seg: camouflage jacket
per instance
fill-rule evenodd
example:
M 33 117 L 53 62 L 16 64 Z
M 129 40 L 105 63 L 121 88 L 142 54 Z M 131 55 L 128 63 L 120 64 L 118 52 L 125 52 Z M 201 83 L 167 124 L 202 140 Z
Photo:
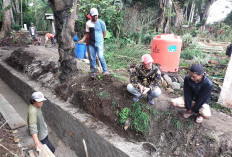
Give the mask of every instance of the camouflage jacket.
M 153 67 L 149 70 L 145 70 L 143 65 L 137 65 L 129 68 L 129 71 L 131 75 L 130 77 L 130 81 L 134 87 L 138 88 L 139 83 L 140 84 L 144 86 L 152 89 L 157 86 L 161 84 L 161 72 L 158 66 L 154 65 L 151 66 Z

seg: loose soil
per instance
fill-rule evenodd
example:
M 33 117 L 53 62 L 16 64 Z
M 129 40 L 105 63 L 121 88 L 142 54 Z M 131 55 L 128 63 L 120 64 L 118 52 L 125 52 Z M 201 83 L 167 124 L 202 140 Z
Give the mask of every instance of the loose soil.
M 158 114 L 151 116 L 151 126 L 148 134 L 143 134 L 137 133 L 130 130 L 125 131 L 119 123 L 115 112 L 131 105 L 132 103 L 132 96 L 126 90 L 126 83 L 123 83 L 111 75 L 105 76 L 99 74 L 94 81 L 90 78 L 88 72 L 89 66 L 77 59 L 77 65 L 80 70 L 73 81 L 62 83 L 57 79 L 59 74 L 57 61 L 59 57 L 56 47 L 50 48 L 46 48 L 43 46 L 30 46 L 25 48 L 16 49 L 5 47 L 0 49 L 4 50 L 0 55 L 11 66 L 24 73 L 31 79 L 38 82 L 52 92 L 65 101 L 68 101 L 80 108 L 84 109 L 88 113 L 92 114 L 96 119 L 104 122 L 114 129 L 120 136 L 125 136 L 128 140 L 139 141 L 147 141 L 153 144 L 154 147 L 144 146 L 152 156 L 156 155 L 161 156 L 231 156 L 232 154 L 231 136 L 232 122 L 232 118 L 224 113 L 213 111 L 213 118 L 200 124 L 195 124 L 194 121 L 195 116 L 187 120 L 182 118 L 183 110 L 170 107 L 169 103 L 170 97 L 176 97 L 177 93 L 176 91 L 170 93 L 166 88 L 162 88 L 163 95 L 156 100 L 156 105 L 152 106 L 152 108 L 158 110 Z M 147 104 L 145 97 L 141 102 Z
M 3 157 L 16 157 L 15 154 L 19 156 L 21 156 L 23 154 L 22 150 L 16 142 L 18 137 L 16 137 L 13 133 L 13 132 L 5 121 L 1 114 L 0 115 L 0 156 Z

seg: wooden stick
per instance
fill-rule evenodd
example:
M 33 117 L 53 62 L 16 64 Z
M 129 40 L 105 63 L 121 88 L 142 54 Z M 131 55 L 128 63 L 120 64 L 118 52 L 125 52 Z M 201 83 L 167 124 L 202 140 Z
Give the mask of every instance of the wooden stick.
M 2 123 L 2 127 L 1 125 L 0 129 L 7 123 L 6 121 L 3 125 Z
M 83 143 L 86 155 L 86 157 L 88 157 L 88 153 L 86 144 L 84 139 L 83 138 Z
M 12 152 L 7 148 L 1 144 L 0 145 L 2 147 L 10 153 L 15 156 L 17 156 L 17 154 L 15 154 Z

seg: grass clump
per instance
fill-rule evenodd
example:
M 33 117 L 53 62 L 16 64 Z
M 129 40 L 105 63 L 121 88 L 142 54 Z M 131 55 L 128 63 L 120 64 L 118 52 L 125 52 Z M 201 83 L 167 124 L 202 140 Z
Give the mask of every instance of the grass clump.
M 110 93 L 106 91 L 103 91 L 99 93 L 98 96 L 99 98 L 104 99 L 110 99 L 111 97 Z

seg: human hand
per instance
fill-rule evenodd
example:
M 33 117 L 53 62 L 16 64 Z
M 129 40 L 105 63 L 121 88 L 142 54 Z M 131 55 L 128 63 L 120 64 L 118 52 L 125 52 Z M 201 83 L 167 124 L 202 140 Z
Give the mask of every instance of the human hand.
M 83 40 L 79 40 L 78 42 L 79 44 L 83 43 Z
M 141 95 L 142 94 L 144 90 L 144 86 L 140 85 L 138 85 Z
M 150 92 L 150 88 L 144 87 L 142 95 L 143 94 L 144 95 L 145 93 L 146 95 L 149 90 Z
M 40 141 L 36 141 L 38 142 L 35 142 L 35 150 L 38 151 L 42 149 L 42 143 L 41 145 Z

